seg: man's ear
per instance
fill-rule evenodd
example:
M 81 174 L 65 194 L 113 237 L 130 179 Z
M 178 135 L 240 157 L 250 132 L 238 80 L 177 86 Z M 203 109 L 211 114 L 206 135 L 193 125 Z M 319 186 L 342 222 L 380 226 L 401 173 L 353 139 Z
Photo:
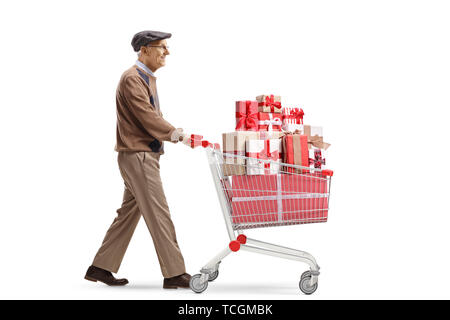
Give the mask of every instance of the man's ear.
M 148 48 L 144 46 L 141 46 L 140 52 L 145 55 L 147 54 L 147 52 Z

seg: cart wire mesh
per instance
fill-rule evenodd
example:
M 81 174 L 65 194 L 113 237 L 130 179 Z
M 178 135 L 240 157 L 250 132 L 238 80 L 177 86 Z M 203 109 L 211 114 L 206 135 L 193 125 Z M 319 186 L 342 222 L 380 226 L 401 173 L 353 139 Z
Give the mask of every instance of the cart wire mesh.
M 213 150 L 212 164 L 218 172 L 221 187 L 226 199 L 229 217 L 234 230 L 279 226 L 326 222 L 328 218 L 328 213 L 331 179 L 332 171 L 281 163 L 277 161 L 258 159 L 230 153 L 223 153 L 217 149 Z

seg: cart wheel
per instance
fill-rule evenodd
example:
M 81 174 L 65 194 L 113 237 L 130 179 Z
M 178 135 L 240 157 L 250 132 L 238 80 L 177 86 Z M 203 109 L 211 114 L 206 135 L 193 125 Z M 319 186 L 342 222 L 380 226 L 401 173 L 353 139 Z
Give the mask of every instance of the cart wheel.
M 202 274 L 197 274 L 193 276 L 192 276 L 189 283 L 190 287 L 193 291 L 197 293 L 201 293 L 207 289 L 208 285 L 208 281 L 205 281 L 203 284 L 201 281 Z
M 303 276 L 300 281 L 299 283 L 299 287 L 302 292 L 307 295 L 309 295 L 313 293 L 317 290 L 318 284 L 318 282 L 317 282 L 312 286 L 310 286 L 311 275 L 307 276 L 305 276 L 301 275 Z
M 216 280 L 219 274 L 219 270 L 217 270 L 214 272 L 209 274 L 209 276 L 208 281 L 212 282 L 213 280 L 214 282 L 215 278 Z
M 309 271 L 304 271 L 306 272 L 302 273 L 301 278 L 302 279 L 305 277 L 311 277 L 311 272 Z

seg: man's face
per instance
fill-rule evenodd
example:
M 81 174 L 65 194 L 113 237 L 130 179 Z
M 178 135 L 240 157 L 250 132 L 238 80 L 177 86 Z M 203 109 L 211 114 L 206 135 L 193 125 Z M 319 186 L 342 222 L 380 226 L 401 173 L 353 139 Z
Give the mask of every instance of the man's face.
M 165 59 L 166 55 L 170 54 L 167 47 L 167 43 L 165 39 L 163 40 L 155 41 L 146 46 L 141 49 L 141 53 L 144 63 L 153 71 L 155 71 L 161 67 L 165 65 Z

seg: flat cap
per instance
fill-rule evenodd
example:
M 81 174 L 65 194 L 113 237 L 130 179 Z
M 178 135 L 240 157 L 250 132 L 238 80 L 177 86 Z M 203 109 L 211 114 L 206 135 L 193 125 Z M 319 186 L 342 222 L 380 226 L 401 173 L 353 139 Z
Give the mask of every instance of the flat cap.
M 141 31 L 133 36 L 133 38 L 131 42 L 131 44 L 135 52 L 138 52 L 142 46 L 147 46 L 150 42 L 170 38 L 172 34 L 170 33 L 161 32 L 157 31 Z

